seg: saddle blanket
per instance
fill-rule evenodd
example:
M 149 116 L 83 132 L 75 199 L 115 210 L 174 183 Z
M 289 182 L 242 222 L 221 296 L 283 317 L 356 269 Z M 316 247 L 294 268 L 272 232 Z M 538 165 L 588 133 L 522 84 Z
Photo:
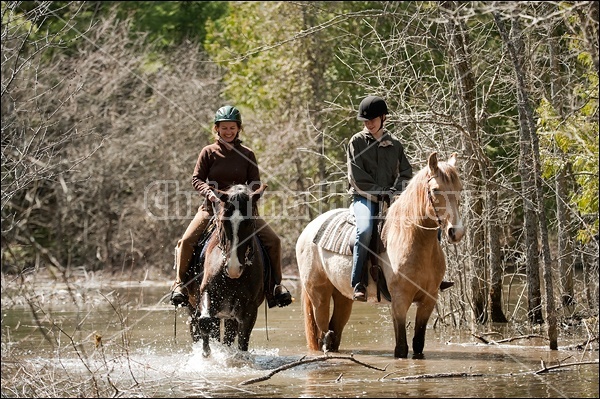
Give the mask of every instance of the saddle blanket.
M 350 240 L 353 234 L 355 234 L 355 225 L 354 216 L 351 214 L 349 209 L 345 208 L 333 213 L 321 226 L 318 231 L 313 240 L 314 243 L 327 250 L 345 255 L 352 255 L 350 244 Z

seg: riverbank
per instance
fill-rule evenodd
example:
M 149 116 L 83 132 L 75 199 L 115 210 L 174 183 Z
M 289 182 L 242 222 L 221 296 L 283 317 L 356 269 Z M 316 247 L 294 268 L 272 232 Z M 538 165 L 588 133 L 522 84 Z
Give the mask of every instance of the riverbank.
M 131 270 L 120 270 L 114 269 L 106 270 L 90 271 L 83 268 L 75 268 L 60 270 L 52 267 L 50 268 L 31 269 L 18 274 L 8 273 L 1 273 L 2 308 L 9 308 L 16 305 L 25 305 L 33 299 L 44 304 L 64 303 L 66 301 L 72 301 L 79 302 L 101 292 L 106 289 L 135 288 L 155 287 L 159 289 L 164 289 L 165 295 L 169 293 L 175 274 L 168 274 L 157 268 L 150 268 Z M 283 274 L 283 283 L 295 285 L 298 280 L 297 274 L 289 273 L 289 267 Z

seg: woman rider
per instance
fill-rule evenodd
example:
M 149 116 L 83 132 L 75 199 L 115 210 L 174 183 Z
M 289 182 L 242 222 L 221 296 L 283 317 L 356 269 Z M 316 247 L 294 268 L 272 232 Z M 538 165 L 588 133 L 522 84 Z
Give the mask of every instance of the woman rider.
M 353 299 L 359 301 L 367 301 L 366 288 L 362 280 L 364 265 L 368 257 L 369 247 L 379 208 L 378 202 L 383 201 L 390 202 L 395 196 L 400 195 L 412 177 L 412 168 L 397 137 L 387 130 L 384 125 L 389 113 L 387 105 L 384 99 L 378 96 L 368 96 L 361 101 L 356 119 L 364 122 L 364 129 L 350 138 L 347 154 L 347 160 L 349 187 L 349 192 L 352 196 L 352 207 L 356 222 L 356 236 L 353 253 L 353 265 L 351 279 L 351 284 L 354 290 Z M 439 289 L 443 290 L 450 287 L 455 283 L 443 281 Z
M 176 247 L 176 279 L 172 287 L 171 302 L 176 306 L 186 304 L 188 299 L 185 277 L 192 257 L 195 245 L 208 225 L 213 213 L 212 203 L 219 201 L 218 194 L 237 184 L 247 184 L 253 192 L 261 186 L 259 171 L 255 154 L 250 148 L 243 145 L 238 136 L 243 129 L 241 115 L 238 109 L 229 104 L 218 109 L 215 115 L 213 130 L 216 135 L 215 143 L 207 145 L 200 151 L 192 177 L 192 185 L 205 200 L 190 223 Z M 291 294 L 281 285 L 282 273 L 281 263 L 282 255 L 280 238 L 261 216 L 256 216 L 257 235 L 267 251 L 272 269 L 270 285 L 265 291 L 269 307 L 289 305 L 292 301 Z

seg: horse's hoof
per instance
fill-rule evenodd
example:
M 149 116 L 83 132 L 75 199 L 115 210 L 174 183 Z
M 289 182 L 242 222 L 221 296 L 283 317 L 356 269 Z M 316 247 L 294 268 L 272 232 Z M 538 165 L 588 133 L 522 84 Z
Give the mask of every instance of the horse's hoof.
M 322 348 L 323 352 L 328 353 L 326 352 L 334 351 L 333 345 L 334 343 L 334 332 L 330 329 L 324 336 L 322 341 L 323 343 Z
M 408 356 L 408 349 L 406 350 L 395 350 L 394 357 L 397 358 L 407 358 Z
M 424 359 L 424 355 L 423 353 L 419 353 L 417 354 L 413 354 L 413 359 Z

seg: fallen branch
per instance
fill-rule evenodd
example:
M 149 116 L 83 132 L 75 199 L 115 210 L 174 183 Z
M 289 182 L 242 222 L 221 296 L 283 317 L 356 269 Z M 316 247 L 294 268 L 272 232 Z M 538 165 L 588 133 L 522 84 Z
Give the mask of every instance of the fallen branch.
M 526 335 L 515 337 L 508 338 L 499 340 L 495 340 L 489 341 L 481 335 L 472 334 L 470 334 L 484 343 L 487 344 L 498 344 L 502 343 L 516 341 L 514 340 L 524 339 L 541 338 L 545 340 L 549 339 L 543 336 L 534 334 Z
M 251 379 L 239 383 L 239 385 L 247 385 L 267 380 L 273 376 L 278 373 L 300 365 L 330 360 L 349 360 L 365 367 L 381 371 L 385 371 L 387 367 L 383 369 L 364 363 L 358 360 L 351 356 L 336 356 L 325 355 L 314 358 L 308 359 L 304 357 L 297 361 L 286 364 L 275 369 L 271 371 L 271 372 L 264 376 Z
M 464 372 L 457 372 L 453 373 L 442 373 L 426 374 L 405 376 L 403 377 L 391 378 L 389 380 L 398 381 L 439 378 L 458 378 L 456 377 L 465 378 L 477 377 L 496 376 L 502 376 L 497 374 L 470 373 Z M 531 371 L 520 373 L 515 373 L 503 374 L 512 377 L 517 375 L 540 374 L 561 368 L 582 365 L 595 364 L 599 364 L 598 358 L 594 361 L 586 361 L 560 364 L 553 366 L 546 366 L 542 360 L 541 365 L 541 369 L 535 371 Z M 380 379 L 382 380 L 394 373 L 401 372 L 396 370 L 395 372 L 387 374 Z
M 561 349 L 566 350 L 583 350 L 587 348 L 590 343 L 598 341 L 598 336 L 590 338 L 584 342 L 579 344 L 561 348 Z
M 560 364 L 553 366 L 546 366 L 544 361 L 542 359 L 541 364 L 542 368 L 541 369 L 534 372 L 533 373 L 537 374 L 541 374 L 556 369 L 560 368 L 573 366 L 578 365 L 595 364 L 599 364 L 599 360 L 597 359 L 594 361 L 590 361 L 576 362 L 570 363 Z
M 480 377 L 485 375 L 482 373 L 473 373 L 457 372 L 455 373 L 444 373 L 426 374 L 406 376 L 402 377 L 393 378 L 390 380 L 412 380 L 421 379 L 440 378 L 471 377 Z M 381 379 L 382 380 L 384 379 L 391 374 L 388 374 Z

